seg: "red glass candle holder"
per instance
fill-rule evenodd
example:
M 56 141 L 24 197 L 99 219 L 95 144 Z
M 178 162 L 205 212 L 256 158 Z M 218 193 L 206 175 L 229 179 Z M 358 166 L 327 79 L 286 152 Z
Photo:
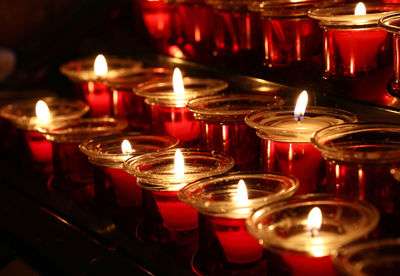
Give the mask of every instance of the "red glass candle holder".
M 315 5 L 318 1 L 312 0 L 303 0 L 294 2 L 289 0 L 281 0 L 277 1 L 268 1 L 262 2 L 258 1 L 253 3 L 249 6 L 250 10 L 260 13 L 262 18 L 263 34 L 265 50 L 265 64 L 270 67 L 289 66 L 297 63 L 310 64 L 319 62 L 320 56 L 322 52 L 322 32 L 316 20 L 310 19 L 307 15 L 308 10 Z
M 101 204 L 115 204 L 120 207 L 133 206 L 137 206 L 142 204 L 142 189 L 137 185 L 135 177 L 127 173 L 123 169 L 123 162 L 133 156 L 138 156 L 145 153 L 153 152 L 174 147 L 179 143 L 176 138 L 168 136 L 159 136 L 141 135 L 137 133 L 125 133 L 96 137 L 85 141 L 80 144 L 80 150 L 87 156 L 90 163 L 94 165 L 95 171 L 95 201 Z M 127 153 L 122 151 L 122 143 L 126 139 L 131 145 L 132 151 Z
M 248 125 L 258 130 L 257 134 L 261 139 L 261 163 L 263 168 L 267 171 L 277 171 L 297 177 L 300 183 L 298 194 L 303 194 L 312 192 L 319 188 L 323 178 L 323 174 L 324 164 L 322 156 L 313 146 L 310 140 L 312 135 L 319 129 L 333 125 L 356 121 L 356 117 L 352 113 L 342 110 L 332 108 L 320 107 L 308 107 L 303 121 L 295 121 L 293 114 L 294 107 L 282 107 L 269 110 L 255 111 L 247 115 L 245 120 Z
M 94 195 L 94 182 L 93 169 L 89 163 L 86 156 L 79 151 L 79 144 L 89 138 L 114 133 L 123 130 L 128 125 L 125 120 L 101 117 L 99 118 L 90 118 L 75 120 L 62 121 L 39 129 L 52 144 L 53 156 L 54 177 L 50 186 L 55 189 L 63 191 L 69 195 L 75 197 L 76 200 L 84 202 L 92 200 Z
M 23 146 L 22 159 L 33 163 L 34 167 L 45 174 L 51 173 L 52 169 L 52 153 L 51 144 L 42 134 L 37 131 L 40 126 L 49 125 L 62 120 L 77 119 L 83 116 L 89 111 L 89 107 L 81 101 L 77 100 L 72 100 L 53 97 L 47 97 L 43 98 L 38 98 L 22 100 L 16 102 L 2 107 L 0 111 L 0 116 L 9 120 L 18 130 L 19 135 L 23 138 L 21 140 L 24 144 Z M 43 100 L 47 105 L 50 112 L 50 119 L 45 122 L 41 122 L 36 116 L 36 112 L 35 110 L 36 104 L 39 100 Z
M 152 81 L 140 84 L 135 91 L 137 95 L 145 97 L 145 102 L 151 106 L 152 132 L 159 135 L 169 135 L 178 138 L 184 147 L 197 146 L 198 140 L 200 133 L 200 123 L 194 119 L 193 114 L 186 106 L 187 102 L 192 99 L 200 96 L 213 95 L 226 88 L 228 85 L 225 81 L 212 79 L 205 79 L 189 78 L 185 77 L 183 81 L 185 89 L 185 93 L 181 95 L 174 93 L 172 80 L 156 81 Z
M 141 62 L 134 60 L 125 58 L 125 59 L 113 57 L 108 57 L 107 60 L 108 71 L 106 75 L 100 76 L 96 75 L 94 71 L 94 58 L 87 58 L 69 62 L 60 66 L 60 71 L 72 81 L 76 84 L 77 90 L 77 97 L 85 100 L 89 106 L 91 116 L 108 116 L 112 115 L 112 94 L 104 82 L 105 78 L 112 78 L 130 74 L 141 68 L 142 64 Z
M 260 166 L 259 157 L 260 141 L 256 135 L 256 131 L 245 124 L 244 118 L 250 111 L 254 110 L 283 105 L 284 101 L 281 97 L 264 94 L 258 94 L 232 95 L 221 95 L 196 98 L 188 102 L 188 107 L 194 114 L 195 119 L 200 121 L 200 147 L 209 150 L 214 150 L 225 153 L 233 157 L 235 161 L 235 167 L 239 170 L 257 170 Z
M 317 8 L 313 9 L 309 12 L 309 16 L 320 21 L 320 25 L 323 29 L 324 49 L 324 59 L 325 67 L 323 76 L 326 78 L 345 79 L 353 79 L 361 77 L 376 71 L 386 65 L 390 65 L 392 61 L 392 57 L 391 38 L 386 31 L 378 28 L 378 19 L 393 11 L 399 10 L 400 6 L 395 4 L 379 3 L 365 3 L 367 15 L 354 15 L 354 12 L 356 4 L 340 5 Z
M 375 207 L 366 202 L 345 197 L 323 194 L 310 194 L 282 200 L 263 207 L 257 210 L 247 219 L 246 224 L 249 233 L 259 240 L 262 245 L 269 250 L 276 253 L 290 266 L 291 274 L 296 276 L 305 275 L 338 275 L 329 257 L 339 248 L 363 237 L 372 231 L 376 226 L 379 220 L 379 214 Z M 320 226 L 310 227 L 308 223 L 310 211 L 315 207 L 319 208 L 322 218 Z
M 143 195 L 144 217 L 138 233 L 140 239 L 162 242 L 171 241 L 177 236 L 184 236 L 198 229 L 198 215 L 196 210 L 191 206 L 180 201 L 177 196 L 178 191 L 187 184 L 201 178 L 208 177 L 226 172 L 232 168 L 234 164 L 233 159 L 225 154 L 209 151 L 202 151 L 191 149 L 181 149 L 184 160 L 184 174 L 175 174 L 174 167 L 174 158 L 176 149 L 150 153 L 129 159 L 124 164 L 124 168 L 128 173 L 136 176 L 138 180 L 138 185 L 143 188 Z
M 399 174 L 400 164 L 400 147 L 398 143 L 400 136 L 400 125 L 396 124 L 374 123 L 354 123 L 341 126 L 334 126 L 317 132 L 312 139 L 312 142 L 321 153 L 326 160 L 326 191 L 332 193 L 349 195 L 370 201 L 380 210 L 382 217 L 388 216 L 387 229 L 382 229 L 382 233 L 389 231 L 397 232 L 400 226 L 396 223 L 397 219 L 392 219 L 400 216 L 400 206 L 399 204 L 400 192 L 399 184 L 400 180 Z M 385 228 L 384 224 L 381 228 Z
M 200 215 L 199 249 L 193 259 L 192 267 L 197 275 L 254 275 L 266 274 L 266 260 L 261 244 L 246 232 L 245 223 L 246 218 L 257 208 L 271 202 L 288 197 L 294 193 L 298 187 L 298 181 L 293 177 L 270 173 L 250 172 L 238 172 L 207 178 L 191 183 L 180 190 L 178 195 L 179 199 L 191 205 L 199 211 Z M 241 179 L 245 183 L 247 200 L 246 204 L 240 204 L 237 198 L 240 197 L 238 183 Z
M 135 94 L 133 90 L 141 83 L 153 80 L 159 80 L 168 76 L 172 76 L 171 69 L 159 67 L 160 68 L 143 68 L 124 76 L 109 78 L 106 79 L 106 83 L 112 92 L 112 111 L 113 117 L 126 119 L 128 121 L 130 128 L 134 130 L 148 132 L 151 126 L 151 111 L 145 103 L 144 98 Z
M 341 275 L 360 275 L 400 275 L 400 239 L 394 239 L 376 240 L 374 241 L 364 242 L 346 246 L 338 250 L 337 254 L 334 255 L 333 262 L 338 271 L 340 271 Z

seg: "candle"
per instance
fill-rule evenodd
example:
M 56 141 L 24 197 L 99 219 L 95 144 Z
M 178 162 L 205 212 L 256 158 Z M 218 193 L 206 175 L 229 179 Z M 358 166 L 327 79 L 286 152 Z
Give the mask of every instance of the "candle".
M 318 2 L 314 0 L 304 0 L 302 1 L 275 1 L 253 2 L 249 7 L 250 10 L 260 13 L 262 18 L 264 43 L 265 49 L 265 64 L 270 67 L 288 66 L 298 63 L 314 63 L 317 59 L 322 51 L 322 43 L 317 43 L 322 40 L 322 33 L 316 20 L 308 18 L 307 13 L 310 8 Z
M 271 173 L 239 172 L 221 175 L 208 179 L 204 179 L 191 183 L 179 191 L 178 196 L 180 200 L 194 206 L 200 212 L 200 231 L 199 236 L 200 248 L 194 258 L 199 265 L 194 265 L 195 271 L 200 274 L 221 274 L 250 273 L 266 273 L 265 258 L 261 245 L 246 231 L 245 221 L 252 211 L 266 203 L 288 197 L 295 192 L 298 187 L 298 182 L 295 178 Z M 259 266 L 260 262 L 265 264 Z
M 233 157 L 235 161 L 235 168 L 239 170 L 254 169 L 259 167 L 259 153 L 260 143 L 255 131 L 244 123 L 244 116 L 251 111 L 263 108 L 281 106 L 285 101 L 280 97 L 267 94 L 260 94 L 252 93 L 244 95 L 225 95 L 201 97 L 189 101 L 188 107 L 194 114 L 195 119 L 200 121 L 200 147 L 209 150 L 214 150 L 225 153 Z
M 112 95 L 108 88 L 104 83 L 105 78 L 108 78 L 122 76 L 132 73 L 141 68 L 141 62 L 129 59 L 122 59 L 110 57 L 106 60 L 103 55 L 98 55 L 94 61 L 90 58 L 72 61 L 61 66 L 60 71 L 76 84 L 79 92 L 78 97 L 85 99 L 90 108 L 90 112 L 91 116 L 108 116 L 112 115 Z
M 375 207 L 369 203 L 355 199 L 324 194 L 310 194 L 286 199 L 265 206 L 253 212 L 246 222 L 247 230 L 266 248 L 281 255 L 282 259 L 291 267 L 291 275 L 337 275 L 329 257 L 339 248 L 363 237 L 372 231 L 378 223 L 379 215 Z
M 357 6 L 353 4 L 322 7 L 313 9 L 309 12 L 309 16 L 320 21 L 320 25 L 323 29 L 324 39 L 324 59 L 325 65 L 324 74 L 324 78 L 354 79 L 370 73 L 391 62 L 391 41 L 387 33 L 383 30 L 379 29 L 377 25 L 380 18 L 400 8 L 394 4 L 376 3 L 371 3 L 363 4 L 361 1 Z
M 182 78 L 179 69 L 174 71 L 173 82 L 167 81 L 152 81 L 140 84 L 136 89 L 135 93 L 146 98 L 145 102 L 151 106 L 152 132 L 161 135 L 165 134 L 178 138 L 185 147 L 197 146 L 200 132 L 200 123 L 194 119 L 192 112 L 186 106 L 187 102 L 191 99 L 201 96 L 212 95 L 226 88 L 229 85 L 223 81 L 211 79 Z
M 369 201 L 375 205 L 381 213 L 382 220 L 379 232 L 384 235 L 397 233 L 400 228 L 400 224 L 397 223 L 398 211 L 400 207 L 398 203 L 398 199 L 400 195 L 398 169 L 400 165 L 400 148 L 397 143 L 400 132 L 400 124 L 374 123 L 354 123 L 341 126 L 330 127 L 325 130 L 318 131 L 312 139 L 312 142 L 321 153 L 326 160 L 327 164 L 326 177 L 326 190 L 331 193 L 338 194 L 344 194 Z
M 325 127 L 346 122 L 351 122 L 356 120 L 355 116 L 349 112 L 332 108 L 312 107 L 305 110 L 307 103 L 307 93 L 303 92 L 299 97 L 294 113 L 295 113 L 294 119 L 292 113 L 294 108 L 290 107 L 279 108 L 263 111 L 256 111 L 251 113 L 246 116 L 245 120 L 248 125 L 258 130 L 257 134 L 261 139 L 261 162 L 265 171 L 278 171 L 295 176 L 299 179 L 300 187 L 297 194 L 303 194 L 315 191 L 319 186 L 323 177 L 320 173 L 324 163 L 321 154 L 312 145 L 310 140 L 312 135 L 318 130 Z
M 178 140 L 174 137 L 164 136 L 142 135 L 137 133 L 123 133 L 97 137 L 86 140 L 79 145 L 80 149 L 88 158 L 89 162 L 95 166 L 95 200 L 107 207 L 110 203 L 119 207 L 134 206 L 142 205 L 142 189 L 137 185 L 136 178 L 123 170 L 123 162 L 133 156 L 138 156 L 142 154 L 167 149 L 174 147 L 178 144 Z
M 191 205 L 181 203 L 178 199 L 177 194 L 178 190 L 187 184 L 203 177 L 207 177 L 225 172 L 233 167 L 233 159 L 230 157 L 221 153 L 206 151 L 202 151 L 191 149 L 172 149 L 154 153 L 150 153 L 128 159 L 124 164 L 124 170 L 138 178 L 138 185 L 144 189 L 144 216 L 142 228 L 142 239 L 159 241 L 171 239 L 162 233 L 169 233 L 172 239 L 176 233 L 181 233 L 182 236 L 197 229 L 198 223 L 197 213 Z

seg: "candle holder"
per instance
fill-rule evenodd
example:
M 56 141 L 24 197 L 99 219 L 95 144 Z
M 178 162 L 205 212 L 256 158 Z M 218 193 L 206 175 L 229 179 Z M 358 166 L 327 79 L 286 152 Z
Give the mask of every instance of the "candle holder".
M 310 140 L 312 135 L 318 130 L 322 128 L 347 122 L 352 122 L 356 121 L 356 117 L 350 112 L 338 109 L 323 107 L 307 107 L 306 114 L 303 121 L 296 121 L 293 116 L 294 107 L 283 107 L 279 108 L 273 108 L 269 110 L 255 111 L 248 114 L 245 119 L 246 123 L 257 130 L 257 134 L 261 139 L 261 164 L 265 171 L 277 171 L 297 177 L 300 183 L 298 194 L 303 194 L 312 192 L 319 188 L 324 175 L 324 163 L 321 154 L 313 146 Z
M 252 211 L 265 204 L 288 197 L 294 193 L 298 187 L 298 181 L 294 177 L 271 173 L 255 172 L 237 172 L 199 180 L 188 185 L 181 189 L 178 194 L 179 199 L 197 209 L 199 213 L 199 249 L 192 261 L 192 268 L 197 275 L 257 275 L 266 274 L 266 259 L 262 248 L 258 241 L 249 235 L 245 228 L 245 221 Z M 240 180 L 244 181 L 246 204 L 240 204 L 238 198 L 240 198 L 238 184 Z
M 259 158 L 260 140 L 257 138 L 255 130 L 245 124 L 244 118 L 250 111 L 270 107 L 279 106 L 284 104 L 284 100 L 279 97 L 266 94 L 248 94 L 244 95 L 225 95 L 202 97 L 191 100 L 188 104 L 188 109 L 194 113 L 194 118 L 200 122 L 200 147 L 209 150 L 214 150 L 225 153 L 233 157 L 235 161 L 235 167 L 239 170 L 253 169 L 252 170 L 258 169 L 260 165 Z
M 79 149 L 79 144 L 89 138 L 113 133 L 123 130 L 127 125 L 126 120 L 102 117 L 97 118 L 88 118 L 76 120 L 61 121 L 45 127 L 39 128 L 39 130 L 52 144 L 53 156 L 54 178 L 49 181 L 48 188 L 59 190 L 64 192 L 78 201 L 83 202 L 92 201 L 94 194 L 94 180 L 93 169 L 88 162 L 87 158 Z
M 397 232 L 400 227 L 393 219 L 399 216 L 400 207 L 399 203 L 400 193 L 399 185 L 400 179 L 400 145 L 397 144 L 400 137 L 400 124 L 373 123 L 355 123 L 353 124 L 345 124 L 341 126 L 334 126 L 317 132 L 312 139 L 312 142 L 326 160 L 326 191 L 331 193 L 348 195 L 371 201 L 380 211 L 383 219 L 388 221 L 382 221 L 382 232 L 390 231 Z
M 138 230 L 138 237 L 144 240 L 160 242 L 168 242 L 192 232 L 198 228 L 198 213 L 193 207 L 178 200 L 177 194 L 179 190 L 187 184 L 202 178 L 208 177 L 224 173 L 233 167 L 234 163 L 232 158 L 224 154 L 211 151 L 203 151 L 191 149 L 181 149 L 184 161 L 184 174 L 175 174 L 174 167 L 174 158 L 176 150 L 169 150 L 146 154 L 136 157 L 128 159 L 124 164 L 124 170 L 129 173 L 137 177 L 138 185 L 143 188 L 143 201 L 144 211 L 143 222 Z
M 297 63 L 308 64 L 318 63 L 322 51 L 322 43 L 316 43 L 322 40 L 322 32 L 318 25 L 317 21 L 312 19 L 307 16 L 308 10 L 319 2 L 315 0 L 302 0 L 293 2 L 289 0 L 279 0 L 277 1 L 257 1 L 252 3 L 249 7 L 250 10 L 257 12 L 261 14 L 263 28 L 265 51 L 265 64 L 270 67 L 290 66 Z
M 64 99 L 53 97 L 46 97 L 41 99 L 47 104 L 50 112 L 50 121 L 42 122 L 37 118 L 35 110 L 36 104 L 40 99 L 38 98 L 22 100 L 3 106 L 0 111 L 0 116 L 9 120 L 17 129 L 17 134 L 22 143 L 22 160 L 29 160 L 28 163 L 33 163 L 34 169 L 35 169 L 47 175 L 51 173 L 52 169 L 52 152 L 51 145 L 42 134 L 37 131 L 39 127 L 45 124 L 52 124 L 57 121 L 73 119 L 77 119 L 83 116 L 89 111 L 89 107 L 81 101 L 75 100 Z
M 142 64 L 141 62 L 134 60 L 125 58 L 107 57 L 107 63 L 108 71 L 106 75 L 100 76 L 96 75 L 94 71 L 94 58 L 86 58 L 68 62 L 60 66 L 61 73 L 68 77 L 76 85 L 77 97 L 86 101 L 90 108 L 90 114 L 93 116 L 110 116 L 112 113 L 112 95 L 108 88 L 104 82 L 105 78 L 114 78 L 131 74 L 141 68 Z
M 159 80 L 171 75 L 172 79 L 172 73 L 170 69 L 160 67 L 158 68 L 145 68 L 139 69 L 127 75 L 111 78 L 107 78 L 105 82 L 112 92 L 112 103 L 113 117 L 119 118 L 123 118 L 127 120 L 131 129 L 139 131 L 149 132 L 151 125 L 151 112 L 145 103 L 144 98 L 133 93 L 133 90 L 141 83 L 153 80 Z
M 95 178 L 95 201 L 107 206 L 110 203 L 121 207 L 142 205 L 142 192 L 141 188 L 137 186 L 136 178 L 124 171 L 123 166 L 124 161 L 133 156 L 138 156 L 146 153 L 158 151 L 174 147 L 179 143 L 176 138 L 168 136 L 161 136 L 141 135 L 137 133 L 125 133 L 96 137 L 82 142 L 79 147 L 81 151 L 87 156 L 90 163 L 94 165 Z M 127 152 L 122 149 L 122 142 L 125 140 L 129 141 L 131 147 Z
M 398 275 L 400 272 L 400 239 L 386 239 L 384 240 L 379 240 L 360 243 L 355 244 L 344 247 L 338 250 L 337 254 L 334 255 L 333 260 L 335 267 L 339 270 L 342 275 Z
M 312 9 L 308 12 L 310 17 L 320 21 L 320 25 L 323 30 L 324 50 L 324 59 L 325 67 L 323 77 L 330 79 L 356 79 L 369 74 L 387 65 L 391 64 L 392 60 L 392 44 L 391 38 L 386 31 L 378 28 L 378 19 L 400 9 L 400 5 L 385 3 L 365 3 L 366 11 L 366 15 L 354 15 L 356 4 L 329 6 Z
M 246 224 L 249 233 L 259 240 L 264 247 L 273 252 L 278 253 L 281 257 L 290 267 L 292 275 L 337 275 L 329 257 L 339 248 L 363 237 L 372 231 L 379 221 L 379 214 L 375 207 L 365 201 L 339 196 L 324 194 L 309 194 L 279 201 L 263 207 L 257 210 L 247 219 Z M 309 224 L 311 213 L 317 206 L 322 216 L 320 225 L 314 225 L 315 221 Z
M 198 140 L 200 133 L 200 123 L 194 119 L 193 114 L 186 106 L 187 102 L 194 98 L 202 96 L 213 95 L 226 88 L 228 85 L 225 81 L 212 79 L 202 79 L 185 77 L 183 80 L 185 90 L 184 94 L 178 94 L 174 93 L 172 80 L 156 81 L 152 81 L 140 84 L 135 91 L 137 95 L 145 97 L 145 102 L 151 106 L 152 132 L 159 135 L 169 135 L 178 138 L 185 147 L 195 146 L 198 144 Z

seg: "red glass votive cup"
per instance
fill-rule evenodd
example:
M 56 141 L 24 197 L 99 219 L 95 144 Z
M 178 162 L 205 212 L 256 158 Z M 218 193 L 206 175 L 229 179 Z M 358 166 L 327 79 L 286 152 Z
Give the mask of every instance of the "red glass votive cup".
M 351 276 L 384 275 L 400 275 L 400 238 L 395 239 L 389 239 L 379 240 L 357 243 L 343 247 L 333 256 L 333 262 L 338 271 L 340 271 L 341 275 Z
M 94 165 L 95 173 L 95 201 L 101 204 L 113 204 L 121 207 L 132 206 L 138 206 L 142 204 L 142 189 L 137 185 L 135 177 L 127 173 L 123 169 L 123 162 L 133 156 L 138 156 L 142 154 L 168 149 L 176 146 L 179 142 L 176 138 L 168 136 L 159 136 L 143 135 L 136 133 L 123 133 L 97 137 L 86 140 L 80 144 L 80 150 L 87 156 L 90 163 Z M 128 152 L 122 150 L 122 143 L 125 139 L 129 142 L 132 150 Z
M 289 175 L 293 175 L 299 179 L 300 186 L 297 194 L 303 194 L 313 192 L 320 188 L 321 183 L 324 177 L 324 161 L 321 154 L 311 143 L 311 137 L 319 129 L 338 124 L 356 121 L 356 117 L 350 112 L 338 109 L 323 107 L 308 107 L 305 113 L 304 120 L 299 122 L 294 119 L 293 113 L 294 107 L 283 107 L 279 108 L 273 108 L 269 110 L 255 111 L 247 115 L 245 119 L 246 123 L 257 130 L 257 134 L 261 140 L 261 162 L 262 166 L 265 171 L 278 171 Z
M 185 185 L 201 178 L 208 177 L 226 172 L 233 167 L 234 163 L 232 158 L 224 154 L 211 151 L 203 151 L 191 149 L 180 149 L 182 153 L 184 161 L 184 174 L 175 174 L 174 167 L 174 158 L 176 149 L 172 149 L 154 153 L 150 153 L 128 159 L 124 164 L 124 170 L 129 173 L 137 177 L 138 185 L 143 188 L 143 196 L 144 216 L 141 228 L 138 232 L 139 237 L 145 240 L 151 240 L 161 242 L 165 242 L 173 240 L 175 233 L 189 233 L 198 228 L 198 213 L 193 207 L 180 201 L 177 196 L 178 191 Z
M 330 275 L 338 275 L 331 261 L 331 255 L 335 254 L 336 250 L 345 245 L 362 238 L 372 231 L 376 226 L 379 220 L 379 214 L 375 207 L 369 203 L 348 197 L 325 194 L 310 194 L 282 200 L 263 207 L 255 211 L 246 221 L 246 226 L 249 233 L 259 240 L 266 249 L 278 254 L 291 269 L 291 274 L 296 276 L 305 275 Z M 309 215 L 314 208 L 319 208 L 322 217 L 320 226 L 309 224 Z
M 162 81 L 151 81 L 141 84 L 136 88 L 135 93 L 146 98 L 145 102 L 150 105 L 151 109 L 152 129 L 152 133 L 159 135 L 169 135 L 178 138 L 184 147 L 190 147 L 197 146 L 200 133 L 200 122 L 194 119 L 193 114 L 186 106 L 187 102 L 194 98 L 202 96 L 213 95 L 226 88 L 228 85 L 225 81 L 212 79 L 202 79 L 185 77 L 183 80 L 185 91 L 183 95 L 175 94 L 173 88 L 172 79 L 166 79 Z
M 51 188 L 63 191 L 74 197 L 79 201 L 86 202 L 92 200 L 94 195 L 94 179 L 93 168 L 89 163 L 86 156 L 79 150 L 79 144 L 84 141 L 92 137 L 110 134 L 120 131 L 127 127 L 126 120 L 103 117 L 97 118 L 90 118 L 75 120 L 62 121 L 56 124 L 49 126 L 40 128 L 39 131 L 44 134 L 47 139 L 52 142 L 53 157 L 54 177 L 51 183 L 49 183 Z
M 104 82 L 105 78 L 112 78 L 130 74 L 141 68 L 142 63 L 138 61 L 126 58 L 107 57 L 106 59 L 108 70 L 107 74 L 100 76 L 96 75 L 94 71 L 94 58 L 88 58 L 71 61 L 60 66 L 60 71 L 72 81 L 76 84 L 77 92 L 77 97 L 86 101 L 90 108 L 90 115 L 95 117 L 102 116 L 112 116 L 112 94 Z
M 22 158 L 31 162 L 33 162 L 35 168 L 48 175 L 52 170 L 52 152 L 51 143 L 37 130 L 41 126 L 49 125 L 61 120 L 78 119 L 84 115 L 89 111 L 89 107 L 84 102 L 77 100 L 65 99 L 53 97 L 46 97 L 44 98 L 37 98 L 22 100 L 3 106 L 0 111 L 0 116 L 9 120 L 17 128 L 18 132 L 22 139 L 20 139 L 24 144 L 22 147 L 24 148 L 22 153 L 25 157 Z M 36 115 L 36 105 L 39 100 L 43 100 L 48 106 L 50 113 L 50 119 L 46 121 L 40 121 Z
M 352 4 L 331 6 L 316 8 L 309 11 L 309 16 L 320 21 L 320 25 L 323 30 L 324 50 L 324 62 L 325 66 L 323 75 L 325 78 L 342 79 L 355 79 L 372 73 L 383 67 L 392 63 L 392 42 L 391 38 L 386 31 L 378 28 L 378 20 L 389 13 L 400 9 L 400 5 L 383 3 L 365 3 L 367 15 L 354 15 L 356 3 Z
M 291 196 L 299 186 L 296 178 L 278 174 L 258 172 L 238 172 L 225 174 L 209 178 L 205 178 L 189 184 L 180 190 L 178 194 L 179 199 L 197 209 L 199 213 L 199 249 L 192 261 L 192 268 L 197 275 L 257 275 L 266 274 L 266 259 L 262 247 L 255 238 L 249 235 L 245 228 L 245 220 L 254 210 L 268 203 Z M 247 202 L 243 204 L 239 203 L 239 181 L 244 181 Z
M 263 35 L 265 50 L 265 64 L 270 67 L 290 66 L 296 64 L 311 64 L 320 62 L 322 51 L 322 32 L 318 25 L 318 21 L 309 18 L 307 14 L 309 9 L 319 2 L 315 0 L 303 0 L 294 2 L 289 0 L 281 0 L 279 1 L 256 1 L 249 6 L 249 9 L 261 14 L 263 30 Z
M 127 120 L 130 128 L 135 131 L 149 132 L 151 125 L 151 111 L 145 103 L 143 97 L 136 95 L 133 91 L 140 83 L 162 79 L 168 76 L 172 76 L 172 72 L 170 69 L 161 67 L 155 68 L 145 68 L 139 69 L 127 75 L 115 77 L 106 78 L 105 82 L 112 94 L 112 113 L 114 118 L 123 118 Z
M 279 97 L 266 94 L 257 94 L 256 93 L 243 95 L 221 95 L 196 98 L 188 102 L 188 107 L 194 114 L 195 119 L 200 121 L 200 147 L 209 150 L 214 150 L 225 153 L 233 157 L 235 161 L 235 168 L 239 170 L 257 170 L 260 166 L 260 159 L 259 155 L 260 141 L 256 135 L 256 131 L 244 123 L 244 117 L 251 111 L 271 107 L 280 106 L 284 104 L 284 100 Z

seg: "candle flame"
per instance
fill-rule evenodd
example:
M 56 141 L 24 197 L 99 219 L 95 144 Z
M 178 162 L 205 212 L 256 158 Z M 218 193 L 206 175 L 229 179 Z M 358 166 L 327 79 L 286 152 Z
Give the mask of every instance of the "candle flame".
M 128 140 L 124 139 L 121 144 L 121 149 L 123 154 L 128 154 L 133 152 L 131 144 Z
M 99 76 L 103 76 L 107 74 L 108 72 L 108 68 L 106 60 L 104 56 L 105 55 L 99 54 L 96 58 L 94 64 L 94 69 L 95 75 Z
M 248 194 L 245 182 L 241 179 L 238 183 L 237 195 L 235 197 L 236 205 L 239 207 L 245 207 L 249 205 Z
M 46 122 L 50 120 L 50 112 L 48 106 L 43 100 L 39 100 L 36 104 L 35 109 L 37 119 L 42 122 Z
M 308 101 L 308 94 L 306 90 L 302 91 L 297 100 L 297 102 L 294 111 L 294 116 L 297 121 L 299 121 L 303 120 Z
M 313 237 L 317 236 L 320 230 L 322 222 L 322 214 L 320 208 L 316 207 L 314 207 L 310 212 L 307 219 L 307 227 L 310 232 L 312 237 Z
M 184 87 L 183 80 L 181 72 L 179 68 L 175 68 L 173 74 L 173 85 L 174 93 L 179 95 L 183 95 L 184 93 Z
M 184 167 L 184 159 L 182 153 L 178 148 L 175 153 L 174 162 L 174 169 L 175 175 L 184 175 L 185 170 Z
M 354 15 L 366 15 L 366 9 L 365 5 L 361 2 L 359 2 L 356 6 L 355 8 Z

